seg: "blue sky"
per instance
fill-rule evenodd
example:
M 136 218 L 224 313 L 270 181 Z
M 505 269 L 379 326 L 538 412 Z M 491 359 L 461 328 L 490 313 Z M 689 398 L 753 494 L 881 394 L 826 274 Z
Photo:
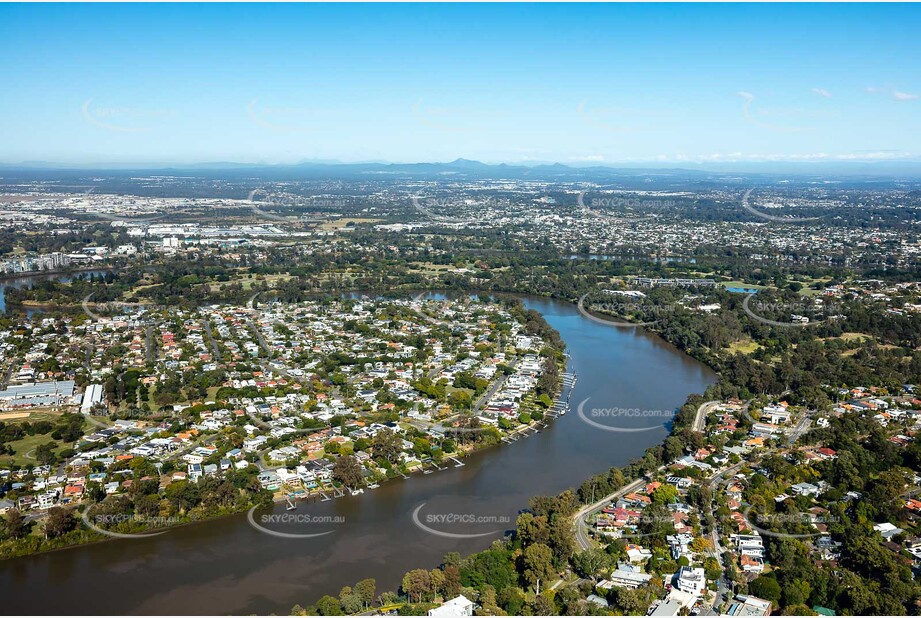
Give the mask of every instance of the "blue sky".
M 0 115 L 0 162 L 294 162 L 304 160 L 446 161 L 461 157 L 492 162 L 558 161 L 566 164 L 701 161 L 902 159 L 921 160 L 921 8 L 917 5 L 434 5 L 179 5 L 18 5 L 0 4 Z

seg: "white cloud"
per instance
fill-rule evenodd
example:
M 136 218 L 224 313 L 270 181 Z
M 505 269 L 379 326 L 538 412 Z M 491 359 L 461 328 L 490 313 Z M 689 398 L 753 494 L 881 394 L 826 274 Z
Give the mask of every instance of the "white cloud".
M 831 98 L 832 94 L 827 90 L 821 88 L 815 87 L 817 88 L 812 88 L 812 92 L 821 96 L 825 98 Z
M 600 155 L 589 155 L 575 156 L 569 157 L 570 160 L 575 161 L 580 161 L 601 162 L 605 160 L 605 156 L 598 154 Z
M 865 92 L 873 94 L 881 94 L 890 93 L 894 101 L 909 101 L 918 99 L 921 95 L 904 92 L 891 87 L 892 86 L 880 87 L 875 87 L 869 86 L 864 88 Z
M 917 99 L 919 98 L 919 95 L 902 92 L 897 90 L 893 90 L 892 93 L 893 98 L 898 101 L 907 101 Z

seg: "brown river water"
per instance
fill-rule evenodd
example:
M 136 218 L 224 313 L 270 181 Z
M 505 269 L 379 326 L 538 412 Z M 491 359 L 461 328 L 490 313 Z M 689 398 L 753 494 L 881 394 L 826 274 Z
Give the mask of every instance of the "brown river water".
M 367 577 L 377 578 L 378 590 L 396 589 L 405 570 L 436 567 L 446 552 L 470 553 L 484 548 L 510 528 L 532 495 L 557 493 L 611 467 L 625 464 L 668 436 L 668 413 L 717 380 L 714 373 L 657 337 L 639 329 L 611 327 L 583 318 L 573 304 L 527 297 L 527 307 L 540 311 L 566 342 L 570 359 L 569 370 L 578 376 L 570 398 L 571 411 L 534 436 L 472 455 L 461 468 L 449 463 L 440 471 L 389 482 L 362 495 L 300 505 L 294 512 L 277 505 L 274 512 L 314 520 L 264 524 L 268 528 L 286 533 L 323 534 L 308 538 L 280 538 L 256 530 L 243 514 L 173 530 L 151 538 L 118 540 L 0 562 L 0 597 L 4 614 L 286 614 L 294 604 L 308 605 L 324 594 L 337 595 L 341 587 Z M 587 417 L 590 409 L 631 410 L 620 417 L 591 419 L 616 428 L 652 428 L 641 432 L 606 431 L 581 419 L 576 408 L 584 399 Z M 450 534 L 478 534 L 483 536 L 456 538 L 426 532 L 422 526 Z

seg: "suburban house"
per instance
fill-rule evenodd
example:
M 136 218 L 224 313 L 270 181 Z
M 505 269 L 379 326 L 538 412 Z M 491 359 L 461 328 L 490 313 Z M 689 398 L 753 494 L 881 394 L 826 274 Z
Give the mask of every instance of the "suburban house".
M 462 595 L 459 596 L 445 602 L 441 605 L 428 611 L 428 617 L 450 618 L 464 616 L 473 616 L 475 606 L 474 603 Z

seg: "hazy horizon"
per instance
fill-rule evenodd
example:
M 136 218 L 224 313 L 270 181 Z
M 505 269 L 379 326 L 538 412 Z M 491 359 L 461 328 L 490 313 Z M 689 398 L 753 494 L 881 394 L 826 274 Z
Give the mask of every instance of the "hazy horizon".
M 682 5 L 542 5 L 24 5 L 0 5 L 0 37 L 7 93 L 0 103 L 0 163 L 51 162 L 64 166 L 232 163 L 274 165 L 310 161 L 451 161 L 459 157 L 493 163 L 525 164 L 689 166 L 744 163 L 921 161 L 915 137 L 921 130 L 921 82 L 914 63 L 921 50 L 916 34 L 921 10 L 917 5 Z

